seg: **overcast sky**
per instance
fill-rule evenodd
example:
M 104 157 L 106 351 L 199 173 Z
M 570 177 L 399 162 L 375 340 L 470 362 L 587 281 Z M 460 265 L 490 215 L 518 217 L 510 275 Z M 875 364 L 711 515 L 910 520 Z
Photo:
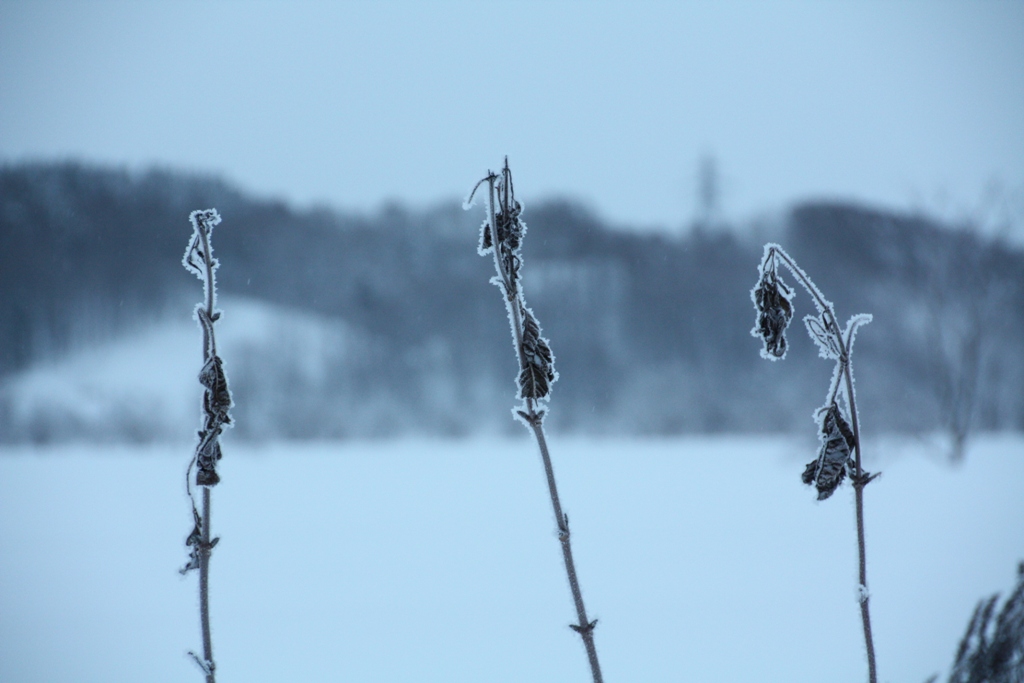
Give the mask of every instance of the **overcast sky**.
M 899 209 L 957 213 L 1007 198 L 1024 208 L 1024 2 L 645 2 L 243 2 L 211 1 L 53 2 L 0 0 L 0 160 L 72 158 L 143 168 L 151 164 L 222 174 L 245 189 L 297 202 L 364 211 L 392 198 L 420 205 L 461 196 L 508 153 L 524 200 L 564 193 L 590 203 L 599 214 L 616 222 L 677 228 L 695 216 L 698 160 L 713 155 L 722 176 L 722 210 L 728 219 L 743 220 L 802 198 L 845 198 Z

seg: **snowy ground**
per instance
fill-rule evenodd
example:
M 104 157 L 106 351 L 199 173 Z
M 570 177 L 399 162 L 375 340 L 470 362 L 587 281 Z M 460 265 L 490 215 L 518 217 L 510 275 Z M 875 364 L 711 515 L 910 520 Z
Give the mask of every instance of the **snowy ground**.
M 244 446 L 228 442 L 214 501 L 213 526 L 222 539 L 213 556 L 211 581 L 215 652 L 220 683 L 274 681 L 587 682 L 589 675 L 580 640 L 566 625 L 574 618 L 539 459 L 531 442 L 520 440 L 365 442 Z M 864 681 L 865 667 L 855 588 L 853 494 L 846 484 L 833 499 L 819 504 L 798 479 L 814 443 L 784 438 L 722 437 L 654 441 L 555 439 L 552 448 L 588 609 L 601 620 L 595 634 L 607 681 Z M 190 518 L 183 486 L 187 447 L 58 447 L 0 449 L 0 682 L 201 681 L 185 651 L 200 648 L 195 575 L 179 577 Z M 959 468 L 944 464 L 925 443 L 869 443 L 885 475 L 866 490 L 869 577 L 881 681 L 916 683 L 947 668 L 975 602 L 1012 584 L 1017 562 L 1024 557 L 1024 436 L 980 438 Z

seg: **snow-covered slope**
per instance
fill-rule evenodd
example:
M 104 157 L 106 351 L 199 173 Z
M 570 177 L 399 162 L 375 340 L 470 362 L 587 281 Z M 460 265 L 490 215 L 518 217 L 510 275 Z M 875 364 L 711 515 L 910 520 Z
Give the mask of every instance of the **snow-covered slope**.
M 68 440 L 147 442 L 157 440 L 190 440 L 199 424 L 202 389 L 197 378 L 202 362 L 202 336 L 197 324 L 184 315 L 141 328 L 104 345 L 82 349 L 54 362 L 37 365 L 7 379 L 0 388 L 0 439 L 41 442 Z M 253 422 L 266 421 L 277 405 L 268 395 L 274 391 L 267 385 L 276 380 L 292 387 L 322 383 L 328 365 L 352 353 L 355 335 L 341 322 L 253 300 L 223 297 L 220 308 L 226 312 L 217 327 L 218 346 L 234 388 L 250 398 L 240 407 Z M 250 433 L 259 433 L 260 424 L 247 424 Z
M 229 432 L 213 509 L 214 532 L 222 538 L 212 559 L 212 611 L 215 653 L 220 683 L 275 681 L 564 682 L 589 680 L 584 651 L 567 624 L 574 618 L 539 460 L 530 441 L 518 440 L 360 442 L 243 446 Z M 855 593 L 856 561 L 852 493 L 847 485 L 822 504 L 798 479 L 814 443 L 784 438 L 723 437 L 654 441 L 553 439 L 552 450 L 588 608 L 600 621 L 595 635 L 607 681 L 762 681 L 860 683 L 867 676 Z M 165 682 L 201 679 L 185 652 L 200 647 L 195 576 L 178 577 L 191 520 L 182 485 L 190 448 L 166 446 L 0 448 L 0 681 L 19 683 L 46 681 Z M 977 599 L 1011 587 L 1017 562 L 1024 558 L 1024 439 L 1017 437 L 983 437 L 971 443 L 964 464 L 951 468 L 926 442 L 867 443 L 868 467 L 885 473 L 866 490 L 869 577 L 881 681 L 919 682 L 947 668 Z

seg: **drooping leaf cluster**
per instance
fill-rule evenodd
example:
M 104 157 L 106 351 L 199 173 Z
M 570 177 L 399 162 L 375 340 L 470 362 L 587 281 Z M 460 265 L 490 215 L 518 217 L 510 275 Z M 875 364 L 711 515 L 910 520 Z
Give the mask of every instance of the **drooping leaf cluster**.
M 756 326 L 751 330 L 751 334 L 762 339 L 764 346 L 761 352 L 762 357 L 772 360 L 784 359 L 788 348 L 785 332 L 793 316 L 792 298 L 795 293 L 782 280 L 777 271 L 777 262 L 774 250 L 767 250 L 759 270 L 760 274 L 759 281 L 751 293 L 757 312 Z
M 807 465 L 802 475 L 803 484 L 815 486 L 818 493 L 818 500 L 824 500 L 831 496 L 843 480 L 851 466 L 850 457 L 855 444 L 854 434 L 836 403 L 832 403 L 827 409 L 821 411 L 820 433 L 821 445 L 818 457 Z
M 521 219 L 522 205 L 515 199 L 511 173 L 507 161 L 500 176 L 491 173 L 479 185 L 488 182 L 488 216 L 482 226 L 478 252 L 482 257 L 494 253 L 497 275 L 492 281 L 502 290 L 508 311 L 520 368 L 517 378 L 517 397 L 527 403 L 527 413 L 534 413 L 531 404 L 548 398 L 557 373 L 554 369 L 554 359 L 547 339 L 543 337 L 539 323 L 533 313 L 526 305 L 520 284 L 522 261 L 520 250 L 527 226 Z
M 232 401 L 221 359 L 215 354 L 209 357 L 199 374 L 199 380 L 204 388 L 203 407 L 203 428 L 198 431 L 198 441 L 193 458 L 190 463 L 188 477 L 192 468 L 196 468 L 195 482 L 197 486 L 212 487 L 221 481 L 215 467 L 222 456 L 219 438 L 225 426 L 231 424 L 229 412 Z M 189 562 L 180 570 L 183 574 L 193 569 L 199 569 L 202 549 L 202 518 L 199 514 L 193 498 L 192 507 L 194 526 L 186 540 L 186 546 L 190 548 Z M 196 310 L 204 328 L 204 336 L 212 337 L 212 322 L 204 309 L 200 308 Z M 212 550 L 218 539 L 212 539 L 208 549 Z
M 845 404 L 856 425 L 856 414 L 850 358 L 857 328 L 873 319 L 869 314 L 854 315 L 848 322 L 844 333 L 839 328 L 832 303 L 828 301 L 810 278 L 778 244 L 770 243 L 765 245 L 763 258 L 759 266 L 759 278 L 751 294 L 757 313 L 757 323 L 750 333 L 763 341 L 761 356 L 772 361 L 784 358 L 788 347 L 785 332 L 794 314 L 792 303 L 794 292 L 779 276 L 779 264 L 784 264 L 810 295 L 818 313 L 804 317 L 805 326 L 821 357 L 836 363 L 826 405 L 816 412 L 821 444 L 817 458 L 807 464 L 801 478 L 805 484 L 815 486 L 819 500 L 829 499 L 848 474 L 856 487 L 862 487 L 879 475 L 865 472 L 852 458 L 855 447 L 859 449 L 856 435 L 839 404 L 840 387 L 845 375 L 846 385 Z
M 995 609 L 999 598 L 998 593 L 978 603 L 959 646 L 949 679 L 949 683 L 1024 683 L 1024 562 L 1018 566 L 1017 583 L 1014 590 L 997 614 Z

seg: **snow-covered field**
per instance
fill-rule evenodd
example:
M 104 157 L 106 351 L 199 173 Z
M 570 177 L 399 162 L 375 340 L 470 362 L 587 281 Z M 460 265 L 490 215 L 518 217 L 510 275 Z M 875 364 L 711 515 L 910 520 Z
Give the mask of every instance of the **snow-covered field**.
M 528 440 L 358 442 L 249 446 L 232 443 L 229 436 L 213 501 L 213 530 L 223 538 L 212 559 L 212 619 L 219 681 L 584 682 L 590 677 L 579 638 L 567 626 L 574 616 L 539 459 Z M 866 675 L 855 587 L 856 560 L 852 492 L 846 484 L 833 499 L 818 504 L 798 479 L 815 443 L 788 438 L 724 437 L 641 441 L 554 439 L 552 449 L 588 609 L 600 619 L 596 639 L 607 681 L 863 681 Z M 0 682 L 105 682 L 201 681 L 185 651 L 200 648 L 195 575 L 178 576 L 191 519 L 183 488 L 188 446 L 0 448 Z M 869 577 L 881 681 L 916 683 L 947 668 L 977 599 L 1012 585 L 1017 563 L 1024 555 L 1024 436 L 991 436 L 972 442 L 965 464 L 950 467 L 926 442 L 866 443 L 870 469 L 881 468 L 885 475 L 866 489 Z

